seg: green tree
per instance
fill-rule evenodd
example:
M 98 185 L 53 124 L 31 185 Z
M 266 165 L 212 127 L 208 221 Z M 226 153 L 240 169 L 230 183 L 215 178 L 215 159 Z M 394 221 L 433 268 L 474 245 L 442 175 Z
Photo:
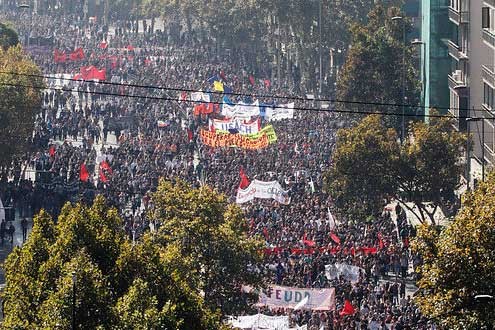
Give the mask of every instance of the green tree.
M 418 283 L 419 289 L 416 301 L 424 315 L 436 320 L 443 328 L 457 330 L 492 329 L 495 325 L 495 303 L 476 303 L 474 296 L 484 294 L 495 295 L 495 175 L 491 173 L 486 182 L 482 182 L 475 191 L 464 196 L 463 207 L 453 222 L 444 231 L 440 232 L 430 227 L 424 227 L 419 231 L 416 239 L 413 243 L 414 250 L 423 256 L 423 265 L 417 270 L 421 277 Z
M 41 105 L 41 89 L 44 84 L 42 78 L 34 77 L 28 75 L 41 75 L 40 71 L 34 63 L 27 58 L 20 46 L 14 46 L 6 50 L 0 49 L 0 87 L 0 155 L 0 171 L 9 168 L 13 158 L 24 154 L 31 146 L 30 142 L 33 132 L 35 114 Z
M 153 198 L 154 208 L 152 218 L 161 224 L 157 238 L 169 253 L 169 260 L 176 263 L 180 261 L 181 265 L 174 267 L 190 286 L 196 288 L 198 293 L 204 294 L 205 302 L 213 309 L 220 307 L 223 313 L 233 313 L 244 307 L 243 302 L 239 300 L 239 292 L 242 284 L 251 285 L 259 285 L 261 280 L 261 274 L 259 273 L 261 257 L 259 252 L 262 247 L 260 241 L 247 235 L 247 223 L 241 211 L 237 206 L 229 205 L 225 196 L 214 191 L 207 186 L 193 189 L 185 182 L 178 180 L 174 183 L 161 181 Z
M 391 104 L 419 104 L 419 85 L 413 59 L 414 49 L 408 43 L 404 44 L 404 38 L 403 33 L 408 33 L 412 27 L 411 23 L 407 20 L 391 20 L 395 16 L 405 16 L 396 8 L 391 8 L 387 11 L 385 6 L 377 5 L 369 15 L 369 20 L 367 25 L 354 24 L 351 30 L 352 38 L 352 45 L 337 84 L 337 99 L 355 102 L 355 104 L 342 103 L 338 105 L 341 110 L 370 111 L 370 105 L 361 102 L 367 102 Z M 388 126 L 399 129 L 401 125 L 401 116 L 390 116 L 385 118 Z M 403 110 L 399 107 L 381 106 L 374 106 L 382 111 L 399 113 Z M 403 109 L 407 113 L 414 113 L 416 109 Z M 355 121 L 357 116 L 349 117 L 351 121 Z M 404 83 L 404 100 L 402 96 L 402 87 Z
M 5 263 L 6 285 L 3 295 L 4 301 L 4 328 L 41 329 L 69 328 L 72 321 L 72 300 L 75 293 L 75 323 L 77 329 L 221 329 L 220 316 L 205 305 L 204 300 L 179 274 L 166 249 L 147 234 L 134 246 L 125 236 L 122 221 L 115 210 L 107 207 L 103 198 L 99 196 L 91 207 L 67 204 L 63 209 L 56 225 L 44 211 L 35 217 L 32 233 L 23 248 L 15 248 Z
M 458 186 L 463 169 L 461 158 L 466 142 L 466 135 L 454 130 L 450 119 L 442 118 L 432 118 L 429 124 L 418 122 L 411 125 L 410 133 L 402 145 L 398 140 L 396 132 L 392 129 L 387 129 L 380 117 L 374 115 L 364 118 L 357 126 L 338 131 L 336 151 L 334 153 L 332 166 L 326 176 L 326 186 L 341 214 L 353 216 L 363 219 L 370 215 L 380 212 L 385 204 L 393 198 L 397 200 L 414 214 L 421 223 L 429 222 L 435 224 L 434 214 L 438 208 L 445 210 L 455 203 L 455 191 Z
M 399 157 L 399 146 L 397 142 L 397 133 L 392 129 L 387 129 L 383 123 L 381 116 L 367 116 L 356 126 L 351 128 L 338 130 L 337 147 L 333 155 L 331 167 L 325 178 L 327 188 L 340 214 L 362 219 L 381 212 L 385 203 L 395 192 L 393 166 L 393 161 Z
M 11 47 L 19 44 L 18 34 L 17 33 L 12 27 L 10 24 L 8 24 L 0 22 L 0 47 L 2 47 L 4 51 Z

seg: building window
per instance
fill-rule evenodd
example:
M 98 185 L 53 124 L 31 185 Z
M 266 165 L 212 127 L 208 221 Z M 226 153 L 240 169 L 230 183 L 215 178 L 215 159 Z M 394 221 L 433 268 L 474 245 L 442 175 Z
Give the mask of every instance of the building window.
M 457 93 L 454 90 L 450 89 L 450 112 L 456 117 L 460 116 L 459 115 L 459 97 Z
M 491 110 L 494 109 L 494 89 L 489 85 L 485 83 L 484 84 L 483 102 L 484 106 L 485 106 Z
M 456 11 L 459 11 L 460 9 L 460 0 L 450 0 L 450 7 Z
M 488 7 L 482 7 L 482 28 L 489 29 L 491 25 L 490 22 L 490 8 Z

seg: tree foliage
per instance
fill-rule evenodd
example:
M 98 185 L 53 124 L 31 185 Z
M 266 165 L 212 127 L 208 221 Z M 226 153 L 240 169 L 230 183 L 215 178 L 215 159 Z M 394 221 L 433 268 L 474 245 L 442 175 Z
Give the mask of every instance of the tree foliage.
M 367 116 L 357 126 L 339 131 L 332 165 L 326 177 L 327 187 L 341 214 L 363 218 L 381 212 L 384 205 L 393 197 L 416 215 L 418 221 L 435 223 L 434 214 L 438 207 L 444 209 L 452 205 L 455 197 L 454 192 L 458 185 L 463 168 L 460 156 L 466 143 L 466 136 L 454 130 L 450 120 L 443 118 L 432 118 L 429 124 L 419 122 L 411 124 L 410 133 L 404 144 L 399 142 L 396 132 L 392 129 L 388 129 L 379 116 Z M 408 204 L 413 202 L 415 209 Z
M 192 240 L 187 251 L 174 250 L 175 243 L 166 241 L 173 236 L 145 234 L 135 245 L 127 238 L 123 229 L 123 223 L 116 210 L 107 207 L 103 198 L 99 196 L 91 207 L 78 204 L 64 206 L 56 225 L 44 210 L 35 217 L 32 233 L 23 247 L 15 249 L 6 261 L 6 287 L 3 294 L 4 302 L 4 328 L 41 329 L 71 328 L 72 318 L 72 300 L 75 292 L 75 323 L 77 329 L 218 329 L 223 327 L 220 321 L 220 314 L 206 304 L 199 287 L 190 285 L 194 283 L 202 283 L 204 268 L 196 268 L 196 273 L 188 271 L 188 267 L 197 266 L 194 252 L 205 248 L 204 242 Z M 231 239 L 234 231 L 240 240 L 234 245 L 239 248 L 249 247 L 243 237 L 240 216 L 226 204 L 218 203 L 209 208 L 208 203 L 224 198 L 212 193 L 210 197 L 203 194 L 196 198 L 198 213 L 203 215 L 226 208 L 225 222 L 213 217 L 207 219 L 221 225 L 214 233 Z M 169 205 L 170 209 L 163 209 L 164 215 L 174 209 L 178 216 L 197 213 L 185 204 Z M 243 281 L 239 274 L 229 277 L 225 268 L 220 275 L 209 274 L 207 278 L 218 278 L 222 275 L 225 282 L 222 288 L 230 288 L 230 280 Z M 245 265 L 236 265 L 236 261 L 248 259 L 233 258 L 230 254 L 229 267 L 245 269 Z M 166 189 L 176 190 L 163 182 L 159 193 L 167 195 Z M 177 227 L 189 227 L 179 223 L 191 219 L 174 217 Z M 217 282 L 209 281 L 209 292 L 217 292 Z M 222 244 L 221 238 L 210 237 L 212 244 Z M 239 251 L 235 253 L 244 257 L 253 250 Z M 228 242 L 225 253 L 234 253 L 228 249 L 234 243 Z M 191 198 L 194 194 L 190 188 L 190 192 L 182 190 Z M 212 262 L 220 261 L 210 257 Z
M 492 172 L 486 182 L 480 184 L 474 192 L 465 194 L 463 207 L 451 225 L 442 232 L 426 226 L 419 230 L 417 238 L 413 243 L 413 248 L 423 256 L 423 264 L 418 270 L 421 277 L 418 283 L 419 291 L 416 301 L 424 314 L 431 318 L 435 319 L 446 329 L 492 329 L 495 325 L 495 303 L 477 303 L 474 298 L 477 295 L 495 295 L 495 176 Z
M 4 50 L 6 50 L 11 47 L 19 44 L 18 34 L 17 33 L 12 27 L 12 26 L 6 23 L 0 22 L 0 47 Z
M 40 71 L 36 65 L 27 58 L 20 46 L 13 46 L 6 50 L 0 49 L 0 93 L 0 155 L 0 168 L 8 167 L 14 157 L 24 154 L 30 148 L 30 141 L 33 131 L 35 114 L 41 105 L 41 89 L 43 82 L 41 78 L 33 77 L 28 75 L 41 75 Z
M 404 34 L 409 33 L 412 28 L 410 21 L 405 18 L 401 20 L 391 20 L 395 16 L 403 16 L 398 8 L 392 7 L 387 11 L 385 6 L 378 5 L 369 13 L 369 20 L 366 25 L 354 24 L 351 30 L 352 38 L 352 47 L 349 52 L 341 74 L 337 83 L 337 98 L 342 100 L 358 102 L 367 102 L 391 104 L 419 104 L 419 87 L 414 61 L 414 52 L 418 52 L 404 40 Z M 352 105 L 347 103 L 338 105 L 344 110 L 369 111 L 370 105 L 357 103 Z M 390 116 L 385 118 L 388 125 L 397 128 L 401 127 L 401 116 Z M 380 106 L 381 111 L 398 113 L 402 111 L 401 107 Z M 416 109 L 407 108 L 403 110 L 408 113 L 415 113 Z M 402 87 L 404 83 L 404 100 L 402 96 Z
M 246 306 L 246 301 L 239 301 L 239 294 L 242 284 L 259 285 L 261 281 L 260 267 L 261 257 L 259 253 L 262 247 L 260 241 L 247 235 L 247 223 L 240 209 L 236 206 L 228 204 L 225 196 L 217 193 L 207 186 L 193 189 L 185 182 L 179 180 L 173 183 L 162 181 L 159 186 L 153 198 L 154 208 L 153 217 L 161 226 L 157 238 L 169 253 L 168 257 L 171 263 L 175 263 L 175 269 L 180 277 L 184 279 L 189 286 L 196 288 L 198 293 L 202 293 L 207 304 L 213 309 L 220 307 L 223 314 L 239 312 Z

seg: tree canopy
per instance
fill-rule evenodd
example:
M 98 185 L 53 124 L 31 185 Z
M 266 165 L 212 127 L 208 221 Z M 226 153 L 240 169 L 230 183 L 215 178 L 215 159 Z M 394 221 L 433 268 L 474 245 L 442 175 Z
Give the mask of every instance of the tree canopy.
M 29 75 L 41 75 L 40 71 L 36 65 L 27 58 L 20 46 L 13 46 L 6 50 L 0 49 L 0 155 L 0 168 L 8 167 L 14 157 L 24 154 L 30 147 L 30 141 L 32 137 L 35 119 L 35 114 L 41 105 L 41 88 L 44 84 L 42 78 L 34 77 Z
M 441 232 L 433 227 L 424 226 L 418 232 L 417 238 L 413 243 L 413 247 L 416 252 L 420 253 L 423 259 L 423 265 L 417 270 L 421 276 L 418 282 L 419 289 L 416 301 L 423 314 L 435 320 L 446 329 L 462 330 L 479 329 L 492 329 L 495 325 L 495 302 L 478 302 L 473 298 L 477 295 L 495 295 L 495 175 L 492 173 L 485 182 L 480 183 L 479 187 L 473 192 L 467 193 L 464 197 L 462 209 L 447 229 Z
M 459 183 L 463 168 L 460 156 L 466 144 L 466 136 L 454 130 L 450 120 L 443 118 L 433 118 L 429 124 L 419 122 L 411 124 L 410 133 L 402 145 L 394 129 L 387 129 L 381 117 L 374 115 L 366 117 L 354 127 L 338 131 L 336 150 L 334 152 L 332 165 L 326 177 L 327 187 L 341 214 L 361 218 L 381 212 L 385 203 L 394 198 L 416 215 L 418 221 L 422 223 L 428 222 L 435 223 L 434 217 L 435 211 L 439 208 L 451 207 L 455 199 L 454 193 Z M 414 203 L 415 208 L 409 204 Z
M 147 233 L 135 243 L 126 238 L 122 220 L 115 209 L 109 208 L 101 196 L 97 197 L 92 206 L 66 204 L 56 224 L 44 210 L 35 217 L 32 233 L 22 248 L 16 248 L 6 261 L 6 287 L 4 293 L 4 326 L 8 328 L 22 327 L 28 329 L 53 328 L 69 328 L 72 320 L 72 298 L 75 293 L 75 321 L 77 329 L 218 329 L 222 327 L 218 305 L 227 310 L 241 307 L 232 297 L 241 284 L 258 285 L 258 277 L 255 271 L 259 255 L 256 241 L 246 236 L 245 222 L 239 209 L 228 204 L 223 196 L 207 188 L 193 189 L 184 182 L 171 183 L 161 182 L 154 199 L 155 207 L 153 213 L 161 224 L 159 232 Z
M 369 19 L 366 25 L 354 24 L 351 29 L 351 41 L 352 47 L 349 51 L 347 58 L 337 83 L 337 98 L 342 100 L 358 102 L 351 105 L 347 103 L 338 105 L 344 110 L 370 111 L 370 105 L 359 102 L 366 102 L 392 104 L 419 104 L 419 87 L 417 71 L 414 62 L 414 52 L 418 52 L 403 39 L 413 27 L 407 18 L 392 20 L 392 17 L 404 16 L 397 7 L 387 8 L 383 5 L 378 5 L 369 13 Z M 384 119 L 390 127 L 401 128 L 401 116 L 389 116 Z M 401 113 L 401 107 L 377 105 L 373 107 L 385 112 Z M 415 113 L 416 109 L 406 108 L 405 113 Z M 402 87 L 404 83 L 404 100 L 402 96 Z
M 0 47 L 4 50 L 6 50 L 11 47 L 19 44 L 18 34 L 17 33 L 12 27 L 12 26 L 6 23 L 0 22 Z

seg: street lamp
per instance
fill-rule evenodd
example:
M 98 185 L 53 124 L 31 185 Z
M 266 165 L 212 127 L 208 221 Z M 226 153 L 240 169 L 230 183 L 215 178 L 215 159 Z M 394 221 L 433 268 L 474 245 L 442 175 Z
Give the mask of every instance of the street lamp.
M 484 118 L 467 118 L 466 120 L 468 127 L 470 122 L 477 122 L 481 121 L 482 123 L 482 134 L 481 141 L 480 141 L 482 144 L 482 161 L 481 159 L 482 165 L 482 181 L 484 181 L 485 177 L 485 122 Z M 470 161 L 468 158 L 468 162 Z
M 76 307 L 75 309 L 76 301 L 76 272 L 74 271 L 72 271 L 72 330 L 75 330 L 76 328 Z
M 406 25 L 404 18 L 401 16 L 395 16 L 390 19 L 393 21 L 402 21 L 403 43 L 402 65 L 401 80 L 402 89 L 401 94 L 402 114 L 401 127 L 401 142 L 403 142 L 405 137 L 405 52 L 406 40 L 405 23 Z
M 416 39 L 411 42 L 411 45 L 415 46 L 419 45 L 421 47 L 422 53 L 422 90 L 423 108 L 426 114 L 426 43 L 418 39 Z M 425 118 L 425 121 L 427 121 L 427 118 Z
M 322 90 L 322 82 L 323 78 L 322 73 L 322 0 L 319 0 L 319 19 L 318 23 L 319 31 L 319 95 L 321 98 Z

